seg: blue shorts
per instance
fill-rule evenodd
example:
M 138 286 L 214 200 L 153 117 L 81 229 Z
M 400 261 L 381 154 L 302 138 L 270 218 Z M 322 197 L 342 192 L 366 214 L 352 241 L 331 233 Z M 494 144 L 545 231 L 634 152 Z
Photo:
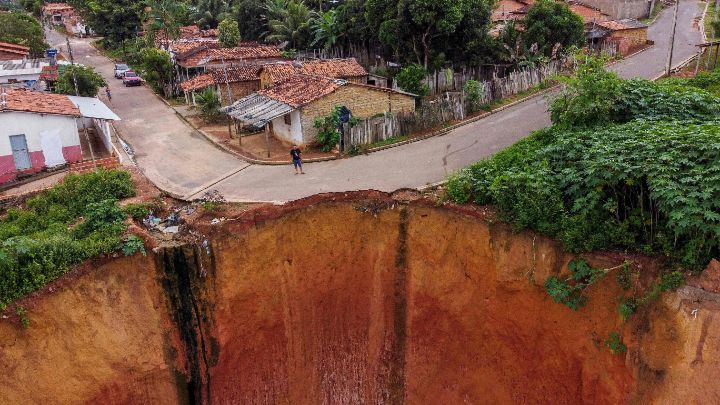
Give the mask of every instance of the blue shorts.
M 298 168 L 302 168 L 302 160 L 300 159 L 294 159 L 293 162 L 293 164 L 296 169 Z

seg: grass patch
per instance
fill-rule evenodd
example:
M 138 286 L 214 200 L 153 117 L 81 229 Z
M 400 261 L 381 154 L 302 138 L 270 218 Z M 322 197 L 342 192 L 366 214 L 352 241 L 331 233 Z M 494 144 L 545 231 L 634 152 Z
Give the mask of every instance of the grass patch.
M 101 170 L 87 174 L 67 176 L 62 183 L 28 201 L 24 208 L 10 208 L 0 222 L 0 308 L 4 308 L 11 302 L 43 287 L 68 271 L 73 265 L 94 257 L 122 249 L 124 241 L 123 236 L 127 228 L 125 221 L 127 215 L 117 204 L 118 200 L 135 195 L 133 183 L 129 173 L 115 170 Z

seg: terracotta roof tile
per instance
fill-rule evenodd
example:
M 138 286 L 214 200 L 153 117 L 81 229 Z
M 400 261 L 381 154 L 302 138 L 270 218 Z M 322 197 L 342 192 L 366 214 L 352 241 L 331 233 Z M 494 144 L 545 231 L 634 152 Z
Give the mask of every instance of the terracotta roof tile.
M 57 64 L 53 66 L 43 66 L 41 73 L 39 77 L 39 80 L 54 82 L 58 80 L 59 74 L 59 69 Z
M 29 48 L 24 46 L 4 42 L 0 42 L 0 53 L 8 55 L 1 59 L 21 59 L 25 58 L 29 56 Z
M 183 91 L 193 91 L 217 84 L 225 82 L 225 69 L 212 69 L 206 73 L 195 77 L 180 84 Z M 254 81 L 259 80 L 259 74 L 261 67 L 249 65 L 251 66 L 239 66 L 227 68 L 227 78 L 230 83 Z
M 504 21 L 524 18 L 528 6 L 527 4 L 517 0 L 500 0 L 495 6 L 492 16 L 492 21 Z
M 568 6 L 571 11 L 582 18 L 584 23 L 606 21 L 610 19 L 610 16 L 602 12 L 598 9 L 584 4 L 578 3 L 570 3 Z
M 330 78 L 345 79 L 367 76 L 367 71 L 353 58 L 347 59 L 333 59 L 315 60 L 304 62 L 282 62 L 263 65 L 263 70 L 271 83 L 277 83 L 286 79 L 296 74 L 301 74 L 313 76 L 321 76 Z
M 631 29 L 647 28 L 647 25 L 637 20 L 633 19 L 621 19 L 623 20 L 608 21 L 598 22 L 597 25 L 602 27 L 613 31 L 617 31 Z
M 298 108 L 332 93 L 344 84 L 344 81 L 334 79 L 301 75 L 295 75 L 282 82 L 257 92 L 259 94 L 284 103 L 294 108 Z
M 212 74 L 206 73 L 194 77 L 181 83 L 181 88 L 186 92 L 198 90 L 215 84 Z
M 5 111 L 16 111 L 38 113 L 77 116 L 81 115 L 79 110 L 66 95 L 45 93 L 21 89 L 9 89 L 5 91 L 5 95 L 0 95 L 0 112 Z
M 68 4 L 64 3 L 48 3 L 43 6 L 43 10 L 46 11 L 52 11 L 71 10 L 74 8 Z
M 357 62 L 355 58 L 350 58 L 346 59 L 333 59 L 313 60 L 303 63 L 300 69 L 300 73 L 310 75 L 322 76 L 336 78 L 351 78 L 367 76 L 367 71 Z

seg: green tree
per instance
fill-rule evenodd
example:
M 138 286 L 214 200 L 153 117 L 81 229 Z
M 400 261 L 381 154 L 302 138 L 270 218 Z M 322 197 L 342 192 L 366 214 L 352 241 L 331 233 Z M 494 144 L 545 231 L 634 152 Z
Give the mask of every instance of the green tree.
M 142 67 L 145 80 L 153 86 L 156 91 L 161 91 L 166 98 L 172 96 L 173 70 L 173 64 L 169 54 L 162 50 L 154 48 L 147 48 L 142 51 Z
M 229 8 L 227 3 L 223 0 L 199 0 L 194 8 L 191 18 L 200 28 L 207 29 L 215 28 L 219 25 L 220 21 L 224 20 L 228 15 Z
M 348 0 L 335 9 L 336 13 L 336 18 L 338 27 L 337 30 L 340 34 L 340 41 L 347 45 L 356 44 L 367 44 L 371 37 L 368 25 L 364 16 L 365 5 L 363 0 Z
M 154 0 L 149 3 L 150 9 L 149 17 L 151 18 L 150 30 L 156 33 L 161 33 L 164 39 L 172 40 L 177 39 L 180 35 L 180 27 L 184 25 L 188 20 L 188 15 L 189 11 L 185 3 L 172 0 Z
M 239 23 L 240 37 L 246 40 L 259 40 L 266 30 L 266 23 L 262 17 L 265 11 L 265 4 L 263 0 L 239 0 L 234 3 L 232 11 L 234 17 Z
M 66 68 L 59 77 L 55 87 L 55 92 L 61 94 L 76 95 L 75 81 L 77 81 L 78 96 L 93 97 L 97 95 L 99 88 L 107 84 L 103 77 L 91 67 L 79 65 L 74 65 Z
M 233 19 L 227 18 L 220 23 L 218 27 L 219 31 L 219 35 L 218 39 L 221 47 L 228 48 L 237 47 L 240 41 L 240 34 L 238 22 Z
M 433 44 L 440 36 L 452 34 L 457 28 L 463 18 L 463 1 L 453 0 L 407 0 L 406 5 L 414 26 L 411 32 L 413 46 L 414 44 L 419 43 L 423 52 L 419 52 L 417 47 L 413 48 L 418 57 L 418 61 L 422 60 L 423 66 L 427 69 L 429 59 L 434 49 Z
M 126 40 L 136 36 L 140 26 L 146 3 L 138 0 L 70 0 L 70 4 L 74 6 L 83 17 L 86 24 L 98 34 L 117 46 L 121 45 Z
M 208 121 L 215 121 L 221 116 L 221 112 L 219 110 L 221 106 L 219 95 L 215 89 L 211 88 L 207 88 L 196 96 L 196 101 L 200 107 L 203 118 Z
M 288 41 L 292 48 L 298 49 L 308 45 L 309 31 L 309 25 L 311 18 L 311 13 L 309 9 L 302 1 L 290 0 L 286 1 L 285 0 L 267 2 L 268 34 L 265 39 L 270 42 L 279 42 Z M 282 9 L 278 7 L 284 2 L 286 7 Z
M 316 13 L 314 17 L 311 21 L 311 28 L 313 39 L 311 46 L 321 46 L 325 49 L 333 48 L 337 44 L 339 39 L 342 35 L 339 31 L 340 26 L 337 19 L 337 12 L 334 10 L 330 10 L 326 12 Z
M 7 12 L 9 13 L 0 12 L 0 41 L 17 44 L 29 47 L 32 56 L 41 57 L 48 46 L 45 41 L 42 27 L 38 21 L 29 15 L 19 12 Z
M 426 96 L 429 91 L 428 85 L 423 83 L 423 81 L 426 77 L 427 73 L 426 69 L 417 64 L 411 64 L 401 69 L 395 78 L 400 88 L 408 92 L 421 96 Z
M 572 12 L 565 3 L 548 0 L 538 0 L 534 5 L 530 7 L 524 20 L 525 30 L 523 34 L 524 42 L 529 46 L 536 43 L 540 53 L 550 58 L 558 45 L 566 49 L 575 46 L 582 46 L 585 42 L 583 22 L 581 18 Z

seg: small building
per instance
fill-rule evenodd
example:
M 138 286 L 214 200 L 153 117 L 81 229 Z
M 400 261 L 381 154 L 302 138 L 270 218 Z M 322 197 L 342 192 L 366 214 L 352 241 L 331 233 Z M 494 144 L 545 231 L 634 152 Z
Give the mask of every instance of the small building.
M 36 173 L 45 169 L 82 161 L 85 154 L 82 144 L 91 147 L 97 145 L 94 153 L 95 157 L 112 155 L 112 146 L 109 139 L 111 128 L 107 121 L 120 119 L 97 98 L 77 97 L 18 89 L 0 89 L 0 184 L 14 180 L 19 176 Z M 85 129 L 92 125 L 91 129 L 81 138 L 79 129 Z
M 28 59 L 30 52 L 30 48 L 25 46 L 4 42 L 0 42 L 0 61 L 13 60 L 17 60 Z
M 595 33 L 600 32 L 602 41 L 616 44 L 618 53 L 623 55 L 627 55 L 647 45 L 647 32 L 648 26 L 640 21 L 633 19 L 623 19 L 614 21 L 605 21 L 596 23 L 594 29 Z
M 596 23 L 611 20 L 610 16 L 599 9 L 595 7 L 590 6 L 580 2 L 573 1 L 568 3 L 569 9 L 575 14 L 581 17 L 586 28 L 586 31 L 592 23 Z
M 44 19 L 51 24 L 56 25 L 65 25 L 65 20 L 71 17 L 75 17 L 75 11 L 73 7 L 68 4 L 64 3 L 48 3 L 43 6 L 42 10 Z
M 336 106 L 347 107 L 354 117 L 362 119 L 385 113 L 413 112 L 415 108 L 415 95 L 409 93 L 352 82 L 340 79 L 296 74 L 281 82 L 245 97 L 224 110 L 230 117 L 252 127 L 265 129 L 281 141 L 296 144 L 309 144 L 314 142 L 317 132 L 314 123 L 316 119 L 330 114 Z
M 491 17 L 491 21 L 494 23 L 499 23 L 511 21 L 522 20 L 525 16 L 529 7 L 533 2 L 518 0 L 501 0 L 496 2 Z
M 260 66 L 240 66 L 230 67 L 226 69 L 211 69 L 206 72 L 181 83 L 181 87 L 184 93 L 187 103 L 196 104 L 195 97 L 196 93 L 211 87 L 215 89 L 220 96 L 223 105 L 227 105 L 256 91 L 260 90 Z M 230 89 L 228 93 L 228 86 Z
M 294 75 L 299 74 L 313 76 L 319 76 L 345 80 L 357 83 L 367 84 L 368 80 L 368 72 L 359 64 L 355 58 L 348 58 L 346 59 L 320 59 L 301 62 L 297 61 L 289 62 L 281 62 L 263 65 L 260 74 L 260 84 L 261 88 L 266 88 L 283 81 Z
M 50 59 L 44 58 L 40 58 L 38 59 L 29 59 L 7 60 L 0 61 L 0 84 L 13 84 L 18 83 L 31 87 L 35 82 L 39 80 L 41 72 L 46 66 L 50 66 Z
M 174 61 L 179 72 L 180 77 L 186 80 L 209 69 L 217 69 L 227 67 L 251 65 L 257 65 L 286 60 L 278 48 L 274 46 L 257 44 L 251 42 L 241 43 L 239 47 L 229 48 L 219 48 L 217 42 L 204 41 L 173 47 L 171 51 L 174 57 Z

